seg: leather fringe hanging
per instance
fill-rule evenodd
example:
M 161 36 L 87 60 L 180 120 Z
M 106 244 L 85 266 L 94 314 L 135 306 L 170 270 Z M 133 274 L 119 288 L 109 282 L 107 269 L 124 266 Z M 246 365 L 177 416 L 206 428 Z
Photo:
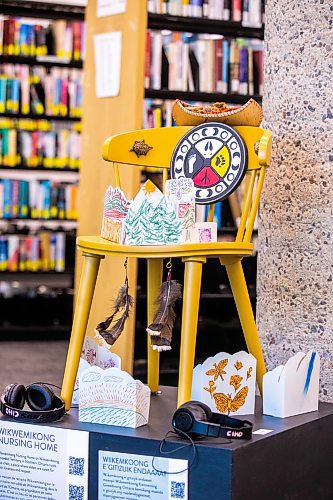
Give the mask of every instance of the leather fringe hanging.
M 176 280 L 171 280 L 171 271 L 172 265 L 170 260 L 166 266 L 168 269 L 167 281 L 163 282 L 160 289 L 159 295 L 154 303 L 157 307 L 152 323 L 148 326 L 146 330 L 151 336 L 151 342 L 154 350 L 163 351 L 171 349 L 172 333 L 176 316 L 174 310 L 174 306 L 176 301 L 182 297 L 181 286 Z
M 120 289 L 117 297 L 114 303 L 114 309 L 111 315 L 107 317 L 105 321 L 99 323 L 96 328 L 96 333 L 102 336 L 109 345 L 113 345 L 118 338 L 121 334 L 124 328 L 125 323 L 129 316 L 131 308 L 133 304 L 133 299 L 131 295 L 129 295 L 129 290 L 127 270 L 127 263 L 128 259 L 127 258 L 124 264 L 126 275 L 125 282 Z M 120 318 L 116 320 L 111 328 L 110 327 L 115 317 L 122 311 Z

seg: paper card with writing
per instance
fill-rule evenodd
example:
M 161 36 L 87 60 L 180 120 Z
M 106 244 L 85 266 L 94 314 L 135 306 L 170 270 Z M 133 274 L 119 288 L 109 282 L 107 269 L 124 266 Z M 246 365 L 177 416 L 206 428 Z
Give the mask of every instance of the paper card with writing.
M 125 221 L 126 240 L 126 244 L 131 245 L 157 245 L 176 244 L 181 242 L 181 223 L 173 207 L 166 203 L 166 199 L 162 192 L 148 179 L 142 187 L 132 203 Z
M 216 222 L 196 222 L 194 226 L 191 228 L 191 232 L 190 241 L 193 243 L 208 243 L 217 242 L 217 226 Z
M 289 359 L 285 365 L 280 365 L 273 370 L 266 373 L 263 378 L 263 413 L 269 415 L 282 418 L 318 410 L 320 358 L 316 351 L 311 350 L 307 354 L 299 352 Z
M 172 205 L 175 209 L 178 217 L 181 221 L 182 225 L 182 243 L 186 243 L 191 241 L 191 230 L 195 223 L 195 192 L 193 180 L 189 178 L 183 178 L 167 180 L 165 186 L 165 194 L 167 202 Z
M 206 359 L 203 364 L 196 365 L 193 374 L 192 392 L 191 399 L 200 401 L 208 405 L 213 412 L 229 415 L 242 415 L 254 413 L 255 397 L 256 369 L 256 360 L 253 355 L 249 354 L 244 351 L 240 351 L 232 355 L 224 352 L 219 353 L 212 357 Z
M 117 368 L 111 368 L 104 370 L 96 366 L 86 370 L 81 374 L 79 384 L 79 421 L 135 428 L 144 425 L 148 423 L 150 404 L 150 389 L 140 381 L 132 378 L 128 373 Z
M 124 222 L 131 204 L 131 201 L 127 199 L 121 189 L 117 187 L 115 188 L 109 186 L 105 194 L 101 236 L 106 239 L 120 244 L 124 243 L 125 235 L 125 226 Z

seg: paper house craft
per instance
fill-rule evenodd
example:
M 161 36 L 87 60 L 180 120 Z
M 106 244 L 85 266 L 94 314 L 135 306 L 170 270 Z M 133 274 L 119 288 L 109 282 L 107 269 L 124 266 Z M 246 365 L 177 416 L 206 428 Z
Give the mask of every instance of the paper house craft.
M 79 395 L 78 391 L 79 387 L 79 379 L 82 373 L 91 366 L 85 359 L 81 357 L 80 360 L 77 374 L 74 388 L 71 406 L 73 406 L 77 407 L 79 402 Z
M 82 356 L 91 366 L 96 365 L 103 369 L 112 368 L 112 367 L 121 368 L 121 358 L 116 354 L 111 351 L 111 347 L 106 343 L 102 337 L 98 335 L 95 339 L 87 336 L 85 339 L 82 351 Z
M 263 413 L 269 415 L 282 418 L 318 410 L 319 382 L 320 359 L 318 353 L 312 350 L 305 354 L 300 352 L 289 359 L 285 365 L 280 365 L 273 370 L 266 373 L 263 378 Z
M 111 368 L 104 370 L 98 367 L 94 366 L 82 372 L 79 383 L 79 421 L 135 428 L 148 423 L 150 403 L 150 389 L 140 381 L 132 378 L 128 373 L 117 368 Z
M 191 231 L 195 223 L 195 194 L 194 183 L 192 179 L 183 177 L 183 178 L 167 180 L 165 184 L 165 196 L 168 204 L 172 205 L 176 211 L 177 217 L 181 220 L 182 226 L 182 235 L 181 239 L 183 244 L 191 241 Z
M 232 355 L 224 352 L 219 353 L 212 357 L 206 359 L 203 364 L 196 365 L 193 374 L 192 390 L 191 399 L 203 402 L 210 407 L 212 411 L 232 416 L 237 415 L 253 414 L 255 402 L 256 366 L 256 360 L 253 355 L 249 354 L 244 351 L 241 351 Z
M 164 195 L 149 179 L 142 187 L 132 203 L 125 221 L 126 244 L 131 245 L 154 245 L 175 244 L 181 242 L 181 233 L 182 231 L 181 222 L 178 218 L 174 207 L 168 204 Z
M 120 244 L 124 243 L 125 237 L 125 221 L 131 202 L 132 201 L 127 200 L 120 188 L 109 186 L 105 194 L 104 205 L 104 209 L 102 223 L 101 236 L 106 239 Z

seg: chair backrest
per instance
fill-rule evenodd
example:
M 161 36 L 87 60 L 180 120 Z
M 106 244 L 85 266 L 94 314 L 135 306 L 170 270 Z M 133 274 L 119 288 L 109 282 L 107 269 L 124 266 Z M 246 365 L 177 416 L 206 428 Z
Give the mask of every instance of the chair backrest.
M 105 141 L 103 149 L 103 158 L 113 163 L 115 170 L 116 185 L 121 188 L 118 164 L 147 167 L 163 168 L 163 187 L 167 178 L 172 155 L 176 145 L 183 136 L 193 127 L 185 126 L 168 127 L 138 130 L 112 136 Z M 244 141 L 247 149 L 247 170 L 246 191 L 244 197 L 243 208 L 236 237 L 236 241 L 250 242 L 257 212 L 265 174 L 265 167 L 269 166 L 270 160 L 272 135 L 270 131 L 258 127 L 236 126 L 234 128 Z M 210 206 L 208 220 L 213 220 L 214 212 L 214 205 Z

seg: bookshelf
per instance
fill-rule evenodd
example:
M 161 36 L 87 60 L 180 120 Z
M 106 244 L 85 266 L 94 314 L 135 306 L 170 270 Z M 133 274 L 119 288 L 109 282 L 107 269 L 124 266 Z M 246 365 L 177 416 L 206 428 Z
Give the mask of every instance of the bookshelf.
M 26 119 L 37 120 L 63 121 L 74 122 L 78 122 L 82 121 L 80 117 L 66 116 L 57 115 L 37 114 L 28 113 L 30 114 L 2 112 L 0 116 L 6 118 Z
M 58 172 L 64 173 L 69 172 L 78 173 L 80 169 L 76 168 L 66 167 L 58 168 L 60 167 L 29 167 L 21 165 L 17 165 L 13 167 L 5 166 L 1 166 L 1 171 L 20 171 L 27 172 L 25 171 L 34 172 Z
M 85 21 L 85 10 L 83 6 L 70 4 L 69 2 L 64 3 L 58 2 L 44 2 L 24 0 L 7 0 L 2 2 L 1 7 L 1 13 L 6 16 L 14 16 L 38 18 L 54 19 L 77 20 Z
M 21 189 L 22 183 L 44 186 L 45 192 L 39 195 L 40 207 L 49 203 L 51 191 L 63 185 L 64 193 L 60 196 L 64 199 L 66 186 L 75 193 L 79 174 L 80 122 L 79 79 L 83 67 L 84 51 L 83 36 L 85 9 L 74 0 L 72 5 L 63 1 L 49 3 L 30 0 L 9 0 L 1 4 L 0 35 L 0 68 L 7 81 L 2 90 L 0 106 L 0 168 L 1 175 L 0 196 L 1 207 L 0 238 L 0 306 L 4 312 L 0 322 L 0 335 L 12 338 L 28 337 L 55 338 L 68 335 L 70 331 L 73 303 L 75 241 L 77 224 L 76 216 L 57 216 L 54 211 L 41 216 L 27 213 L 20 217 L 3 213 L 5 205 L 3 183 L 12 183 L 11 194 L 15 200 L 14 190 Z M 19 98 L 15 107 L 10 110 L 7 99 L 11 99 L 12 79 L 17 80 Z M 49 96 L 55 84 L 52 80 L 53 74 L 58 80 L 59 101 L 51 101 Z M 72 145 L 75 132 L 76 150 L 70 150 L 70 141 Z M 25 78 L 29 81 L 28 92 L 23 87 Z M 15 27 L 15 43 L 12 38 L 13 31 L 12 22 Z M 18 309 L 22 314 L 19 319 L 15 313 Z M 34 107 L 36 102 L 39 108 L 37 113 Z M 24 201 L 19 197 L 18 205 Z M 32 192 L 27 194 L 31 201 Z M 26 104 L 23 110 L 24 97 Z
M 249 95 L 229 94 L 225 94 L 214 92 L 210 93 L 204 92 L 198 92 L 182 91 L 163 89 L 145 89 L 145 98 L 154 99 L 169 100 L 173 100 L 178 99 L 192 101 L 217 102 L 221 101 L 228 103 L 241 104 L 245 104 L 252 96 L 256 101 L 261 102 L 262 98 L 260 95 Z
M 185 16 L 176 16 L 164 14 L 157 14 L 149 12 L 148 15 L 148 29 L 165 30 L 196 33 L 219 34 L 226 36 L 238 37 L 255 38 L 263 39 L 264 33 L 264 27 L 260 28 L 245 27 L 239 22 L 228 21 Z
M 49 68 L 55 67 L 70 68 L 83 69 L 83 60 L 70 60 L 67 62 L 66 60 L 52 56 L 31 56 L 9 55 L 0 55 L 0 64 L 24 64 L 30 66 L 43 66 Z

